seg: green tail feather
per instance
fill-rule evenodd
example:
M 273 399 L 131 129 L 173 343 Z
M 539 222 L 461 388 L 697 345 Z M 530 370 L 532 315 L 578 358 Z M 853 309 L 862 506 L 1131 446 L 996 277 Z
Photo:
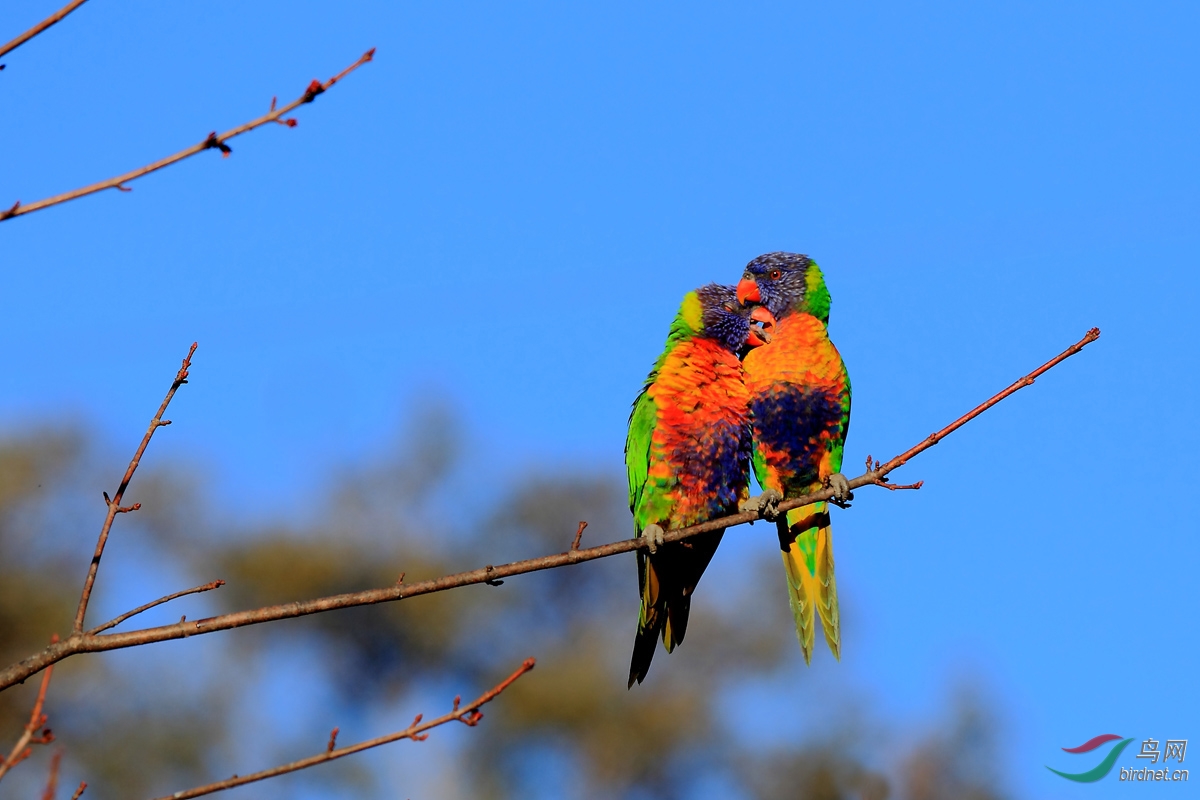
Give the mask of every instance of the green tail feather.
M 840 658 L 840 625 L 829 516 L 826 503 L 817 503 L 788 511 L 786 518 L 776 522 L 788 586 L 789 602 L 795 621 L 798 639 L 807 664 L 811 662 L 817 617 L 820 618 L 825 640 L 836 658 Z

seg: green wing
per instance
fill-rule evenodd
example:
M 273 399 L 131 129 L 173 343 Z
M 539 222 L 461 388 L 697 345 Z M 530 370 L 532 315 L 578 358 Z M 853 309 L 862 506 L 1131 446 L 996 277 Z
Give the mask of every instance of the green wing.
M 843 360 L 841 367 L 842 376 L 844 383 L 844 389 L 840 397 L 842 409 L 840 437 L 832 443 L 830 465 L 834 472 L 841 472 L 843 457 L 844 444 L 848 435 L 852 400 L 852 390 L 848 373 Z
M 767 486 L 768 473 L 766 461 L 759 447 L 757 436 L 753 440 L 752 461 L 752 468 L 756 479 L 761 489 Z
M 629 497 L 630 509 L 634 512 L 635 536 L 640 535 L 645 523 L 639 516 L 638 512 L 648 476 L 651 444 L 657 417 L 657 406 L 649 395 L 648 387 L 643 389 L 634 403 L 630 418 L 625 451 L 625 456 L 629 486 Z
M 655 383 L 667 357 L 678 343 L 693 336 L 700 323 L 700 302 L 696 292 L 689 292 L 670 327 L 664 352 L 658 357 L 633 405 L 630 417 L 625 452 L 629 489 L 630 508 L 634 515 L 635 536 L 640 536 L 644 527 L 652 521 L 663 518 L 670 510 L 670 500 L 665 495 L 672 482 L 659 486 L 657 492 L 645 498 L 653 433 L 657 422 L 657 405 L 648 393 L 649 388 Z M 652 504 L 654 508 L 647 508 L 646 504 Z

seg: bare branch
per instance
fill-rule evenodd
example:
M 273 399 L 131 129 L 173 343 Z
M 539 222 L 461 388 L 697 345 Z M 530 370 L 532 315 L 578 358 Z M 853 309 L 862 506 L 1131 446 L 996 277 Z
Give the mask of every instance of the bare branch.
M 126 490 L 155 431 L 159 428 L 170 424 L 170 420 L 162 420 L 162 415 L 166 410 L 178 388 L 187 382 L 191 360 L 198 345 L 194 342 L 191 346 L 172 384 L 154 417 L 128 466 L 116 493 L 111 500 L 105 492 L 104 497 L 108 510 L 88 572 L 81 595 L 73 626 L 73 636 L 82 633 L 84 620 L 100 562 L 113 523 L 117 514 L 139 509 L 141 504 L 123 508 L 120 504 Z
M 95 635 L 119 625 L 123 621 L 152 608 L 183 596 L 213 590 L 225 585 L 225 581 L 219 579 L 203 585 L 180 591 L 158 599 L 123 614 L 95 628 L 88 631 L 86 635 Z
M 65 6 L 4 45 L 0 47 L 0 58 L 60 21 L 83 4 L 87 0 L 73 0 Z
M 47 784 L 41 800 L 53 800 L 56 794 L 58 781 L 58 775 L 63 753 L 62 749 L 58 749 L 52 756 Z
M 1037 378 L 1058 364 L 1081 351 L 1086 345 L 1097 340 L 1101 333 L 1099 328 L 1091 328 L 1081 340 L 1060 354 L 990 398 L 914 447 L 890 460 L 876 470 L 883 475 L 903 465 L 914 456 L 935 445 L 948 435 L 1020 389 L 1033 384 Z
M 214 793 L 231 788 L 297 771 L 382 745 L 403 739 L 422 741 L 428 737 L 427 731 L 452 721 L 458 721 L 473 727 L 484 717 L 479 709 L 499 695 L 519 678 L 535 667 L 535 659 L 529 658 L 510 676 L 466 706 L 459 708 L 457 703 L 452 711 L 438 718 L 422 723 L 422 715 L 418 715 L 409 727 L 400 731 L 339 749 L 334 749 L 338 729 L 334 728 L 325 751 L 313 756 L 246 776 L 233 776 L 226 780 L 169 795 L 157 800 L 184 800 Z
M 227 141 L 269 123 L 277 123 L 292 127 L 296 125 L 296 119 L 286 118 L 286 114 L 303 104 L 309 103 L 355 69 L 373 59 L 374 47 L 346 69 L 324 83 L 313 80 L 302 95 L 294 101 L 280 108 L 276 108 L 274 98 L 268 113 L 242 125 L 220 134 L 212 132 L 201 142 L 150 164 L 112 178 L 48 198 L 24 205 L 18 201 L 8 209 L 0 212 L 0 222 L 15 217 L 73 200 L 108 189 L 130 190 L 126 183 L 171 165 L 209 149 L 219 149 L 224 157 L 232 153 Z
M 71 800 L 78 800 L 83 794 L 87 787 L 87 783 L 82 781 L 72 796 Z
M 53 741 L 53 733 L 48 729 L 44 729 L 41 736 L 36 735 L 37 731 L 45 725 L 47 718 L 43 711 L 45 701 L 53 670 L 52 665 L 46 669 L 28 722 L 21 736 L 12 749 L 8 757 L 0 761 L 0 780 L 13 767 L 29 756 L 32 751 L 31 744 L 47 744 Z M 51 640 L 52 645 L 59 641 L 56 634 Z
M 923 485 L 923 481 L 918 481 L 912 484 L 907 484 L 897 485 L 889 483 L 883 478 L 882 478 L 874 484 L 891 491 L 906 490 L 919 490 Z
M 572 549 L 563 553 L 478 569 L 411 584 L 399 582 L 391 586 L 235 612 L 200 620 L 120 633 L 91 635 L 80 632 L 0 671 L 0 691 L 21 682 L 50 665 L 78 653 L 99 652 L 182 638 L 333 610 L 380 603 L 482 583 L 497 584 L 501 578 L 570 565 L 632 551 L 648 546 L 643 538 L 633 538 L 585 549 Z M 868 471 L 848 482 L 851 489 L 872 485 L 887 485 L 887 475 L 999 401 L 1010 395 L 1099 337 L 1099 329 L 1092 329 L 1080 342 L 917 445 L 885 463 L 872 462 Z M 663 542 L 676 542 L 702 533 L 729 528 L 760 519 L 757 512 L 746 512 L 715 519 L 699 524 L 666 532 Z M 830 500 L 835 492 L 831 487 L 816 492 L 778 503 L 780 512 L 812 503 Z
M 588 524 L 586 521 L 580 521 L 578 527 L 577 531 L 571 546 L 571 550 L 574 551 L 578 550 L 581 542 L 582 536 Z

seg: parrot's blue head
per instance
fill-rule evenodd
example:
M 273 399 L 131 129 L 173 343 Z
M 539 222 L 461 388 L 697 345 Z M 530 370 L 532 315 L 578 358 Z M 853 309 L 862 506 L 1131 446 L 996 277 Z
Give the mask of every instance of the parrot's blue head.
M 830 299 L 820 267 L 804 254 L 781 252 L 774 252 L 759 256 L 748 263 L 735 293 L 740 303 L 758 303 L 764 306 L 776 317 L 781 319 L 791 312 L 808 313 L 827 324 L 829 312 Z
M 714 283 L 701 287 L 688 295 L 681 313 L 694 317 L 689 322 L 695 334 L 716 341 L 731 352 L 738 353 L 749 347 L 759 346 L 769 341 L 775 320 L 765 307 L 743 304 L 737 299 L 735 287 L 719 285 Z

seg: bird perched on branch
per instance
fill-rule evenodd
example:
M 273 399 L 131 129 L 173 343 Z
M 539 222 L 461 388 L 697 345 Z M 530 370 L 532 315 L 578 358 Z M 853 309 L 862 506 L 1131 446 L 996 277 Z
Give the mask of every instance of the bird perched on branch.
M 754 441 L 753 467 L 765 494 L 742 505 L 774 519 L 772 509 L 778 502 L 829 487 L 835 489 L 834 502 L 840 505 L 851 499 L 848 483 L 840 471 L 851 406 L 851 388 L 845 364 L 826 333 L 831 299 L 819 266 L 805 255 L 779 252 L 762 255 L 749 262 L 737 287 L 738 301 L 764 305 L 777 320 L 772 343 L 748 353 L 743 363 L 749 395 Z M 791 606 L 805 662 L 811 662 L 817 616 L 834 657 L 840 657 L 840 625 L 829 515 L 825 501 L 792 509 L 776 521 Z
M 710 284 L 687 294 L 669 330 L 666 348 L 654 366 L 632 408 L 625 451 L 635 535 L 647 538 L 649 546 L 637 552 L 641 605 L 628 685 L 645 678 L 660 637 L 669 653 L 684 639 L 692 593 L 721 541 L 723 530 L 701 534 L 680 542 L 663 544 L 664 531 L 684 527 L 736 512 L 739 502 L 748 499 L 751 434 L 747 391 L 738 354 L 769 341 L 774 320 L 765 306 L 746 307 L 737 301 L 733 287 Z

